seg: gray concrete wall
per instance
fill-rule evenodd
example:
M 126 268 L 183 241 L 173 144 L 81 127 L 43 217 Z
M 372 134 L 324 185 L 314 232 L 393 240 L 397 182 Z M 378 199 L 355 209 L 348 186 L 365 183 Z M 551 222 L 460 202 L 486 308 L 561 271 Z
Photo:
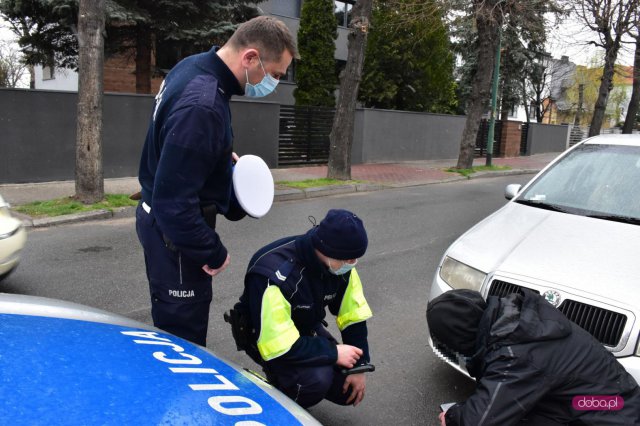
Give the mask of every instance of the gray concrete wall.
M 74 179 L 77 94 L 73 92 L 60 92 L 13 89 L 0 89 L 0 179 L 0 183 L 24 183 Z M 105 94 L 103 116 L 103 169 L 105 178 L 137 176 L 141 152 L 153 104 L 154 97 L 150 95 Z M 239 155 L 249 153 L 261 156 L 270 167 L 277 167 L 279 112 L 279 104 L 274 103 L 233 100 L 231 105 L 235 137 L 234 148 Z
M 0 183 L 24 183 L 74 179 L 75 161 L 76 108 L 77 93 L 0 88 Z M 355 119 L 352 152 L 352 164 L 421 160 L 454 159 L 458 157 L 459 147 L 466 117 L 446 115 L 370 109 L 357 109 Z M 105 178 L 136 176 L 141 152 L 153 103 L 153 95 L 138 95 L 105 94 L 104 101 L 103 169 Z M 239 155 L 254 154 L 262 157 L 272 169 L 278 166 L 279 119 L 280 103 L 239 99 L 231 101 L 232 118 L 234 131 L 234 149 Z M 528 155 L 549 152 L 562 152 L 567 146 L 568 126 L 557 126 L 532 123 L 528 135 Z
M 38 182 L 61 180 L 73 180 L 75 171 L 76 119 L 77 94 L 73 92 L 57 92 L 30 90 L 8 90 L 0 90 L 0 183 L 15 183 Z M 104 96 L 103 123 L 103 170 L 105 178 L 137 176 L 141 150 L 153 102 L 153 96 L 108 94 Z
M 47 92 L 13 89 L 0 89 L 0 183 L 21 183 L 73 179 L 75 166 L 76 94 L 65 92 Z
M 234 135 L 234 150 L 238 155 L 251 154 L 259 156 L 265 161 L 270 168 L 276 168 L 278 163 L 279 126 L 280 104 L 267 102 L 232 100 L 231 105 L 232 123 Z
M 565 125 L 553 125 L 534 123 L 530 123 L 527 138 L 527 150 L 526 155 L 531 155 L 552 152 L 563 152 L 567 147 L 569 126 Z
M 353 160 L 359 157 L 362 163 L 375 162 L 385 162 L 436 159 L 449 159 L 458 157 L 460 142 L 465 122 L 465 117 L 461 116 L 367 109 L 362 111 L 362 151 L 357 156 L 354 152 Z

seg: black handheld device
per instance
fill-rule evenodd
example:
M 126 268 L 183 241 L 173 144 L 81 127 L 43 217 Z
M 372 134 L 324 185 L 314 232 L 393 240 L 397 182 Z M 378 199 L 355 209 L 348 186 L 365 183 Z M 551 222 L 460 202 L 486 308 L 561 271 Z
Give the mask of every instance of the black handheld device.
M 372 364 L 363 364 L 365 365 L 361 365 L 348 369 L 345 368 L 341 369 L 341 373 L 344 375 L 358 374 L 367 372 L 371 372 L 375 371 L 375 366 Z

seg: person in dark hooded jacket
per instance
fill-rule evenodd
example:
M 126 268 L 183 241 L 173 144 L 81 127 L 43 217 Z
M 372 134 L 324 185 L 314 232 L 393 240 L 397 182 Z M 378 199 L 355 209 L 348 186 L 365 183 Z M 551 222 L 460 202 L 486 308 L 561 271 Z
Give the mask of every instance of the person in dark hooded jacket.
M 428 304 L 427 319 L 432 339 L 465 359 L 468 372 L 477 380 L 477 389 L 465 402 L 456 404 L 440 415 L 441 425 L 472 425 L 477 426 L 500 425 L 640 425 L 640 389 L 634 379 L 613 356 L 591 335 L 568 319 L 541 296 L 524 288 L 521 294 L 512 294 L 504 298 L 490 297 L 485 301 L 479 292 L 468 290 L 452 290 L 437 297 Z M 606 396 L 611 408 L 606 410 L 579 409 L 575 399 L 584 396 Z

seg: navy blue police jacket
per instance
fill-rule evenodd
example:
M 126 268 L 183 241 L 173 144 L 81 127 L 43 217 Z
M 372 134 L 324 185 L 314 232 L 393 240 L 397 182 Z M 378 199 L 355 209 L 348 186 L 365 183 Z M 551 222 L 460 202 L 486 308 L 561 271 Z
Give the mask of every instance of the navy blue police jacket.
M 177 64 L 166 77 L 157 95 L 141 158 L 139 173 L 143 201 L 149 205 L 160 229 L 179 251 L 199 264 L 217 268 L 223 264 L 227 256 L 227 251 L 214 229 L 206 225 L 202 212 L 203 208 L 215 206 L 218 213 L 225 214 L 229 211 L 232 180 L 232 134 L 229 101 L 233 94 L 243 95 L 244 91 L 234 74 L 218 56 L 214 47 L 210 51 L 188 57 Z
M 316 332 L 325 318 L 327 306 L 333 315 L 337 315 L 349 281 L 350 273 L 338 276 L 330 273 L 325 265 L 320 262 L 313 247 L 309 233 L 303 235 L 288 237 L 276 241 L 262 248 L 251 259 L 245 278 L 245 289 L 236 308 L 249 313 L 254 343 L 258 340 L 260 330 L 262 297 L 268 285 L 277 285 L 285 298 L 291 304 L 291 317 L 300 335 L 289 351 L 269 362 L 305 366 L 333 365 L 337 360 L 336 342 Z M 351 324 L 341 332 L 342 342 L 363 349 L 363 355 L 356 365 L 368 363 L 370 359 L 368 346 L 366 321 Z

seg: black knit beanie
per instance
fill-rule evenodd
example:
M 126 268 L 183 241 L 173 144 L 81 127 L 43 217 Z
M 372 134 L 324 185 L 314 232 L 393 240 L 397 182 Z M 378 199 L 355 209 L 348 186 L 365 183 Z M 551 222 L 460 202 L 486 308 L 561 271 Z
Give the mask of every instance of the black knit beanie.
M 341 260 L 357 259 L 363 256 L 366 251 L 368 244 L 368 238 L 362 220 L 352 212 L 340 209 L 331 209 L 321 223 L 310 231 L 313 246 L 324 255 L 331 258 Z
M 487 305 L 479 292 L 465 289 L 447 291 L 429 302 L 427 309 L 427 320 L 432 337 L 450 349 L 466 356 L 472 356 L 475 351 L 475 343 L 479 324 Z

